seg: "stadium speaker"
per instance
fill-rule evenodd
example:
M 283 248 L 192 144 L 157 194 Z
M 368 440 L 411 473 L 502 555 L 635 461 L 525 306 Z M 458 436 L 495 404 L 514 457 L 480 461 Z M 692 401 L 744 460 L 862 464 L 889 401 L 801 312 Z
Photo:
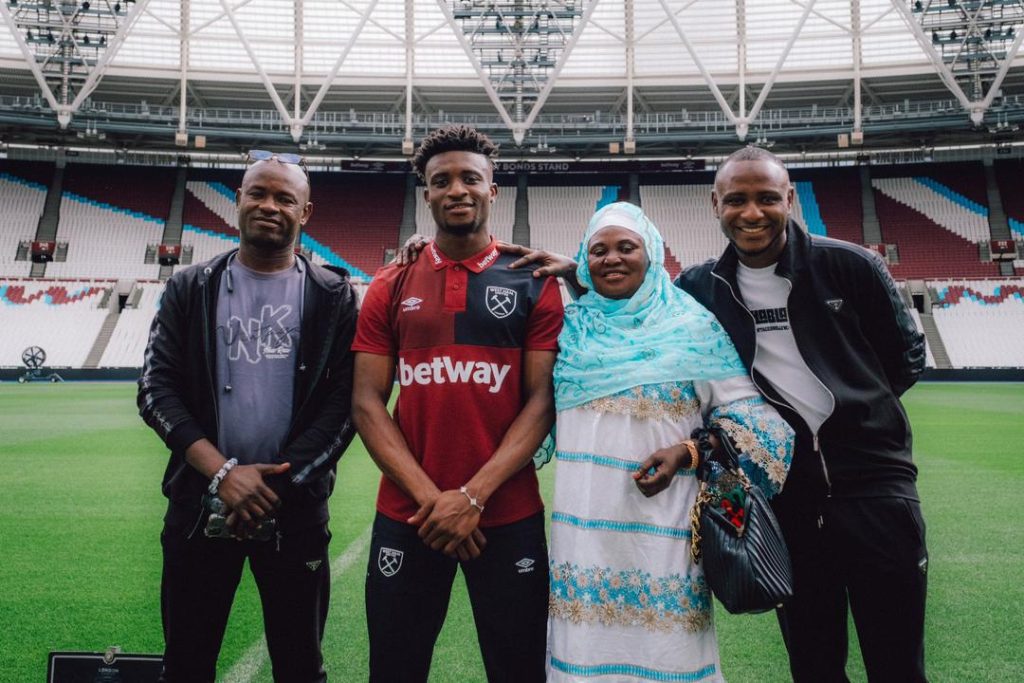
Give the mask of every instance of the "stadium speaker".
M 624 154 L 630 155 L 635 154 L 636 150 L 636 144 L 635 140 L 631 139 L 625 139 L 623 146 L 623 150 Z
M 52 241 L 33 241 L 31 244 L 31 261 L 35 263 L 47 263 L 54 260 L 54 254 L 56 247 L 56 242 Z
M 194 138 L 194 145 L 196 149 L 204 149 L 206 146 L 207 140 L 205 135 L 195 135 Z
M 864 138 L 863 131 L 856 130 L 851 132 L 850 137 L 850 144 L 859 146 L 863 144 Z
M 841 148 L 845 148 L 849 147 L 850 142 L 848 134 L 844 133 L 837 134 L 837 147 Z
M 1017 258 L 1017 251 L 1015 241 L 1011 239 L 998 239 L 990 241 L 990 249 L 991 259 L 995 261 L 1003 260 L 1012 261 Z
M 616 142 L 610 142 L 609 145 L 609 154 L 619 154 L 620 150 L 620 143 Z
M 402 140 L 402 154 L 406 156 L 412 156 L 414 153 L 414 144 L 412 140 Z
M 187 147 L 188 143 L 188 136 L 187 132 L 179 131 L 175 133 L 175 145 L 179 147 Z
M 181 245 L 175 245 L 161 244 L 158 248 L 158 262 L 163 266 L 171 266 L 178 265 L 180 261 L 181 249 Z

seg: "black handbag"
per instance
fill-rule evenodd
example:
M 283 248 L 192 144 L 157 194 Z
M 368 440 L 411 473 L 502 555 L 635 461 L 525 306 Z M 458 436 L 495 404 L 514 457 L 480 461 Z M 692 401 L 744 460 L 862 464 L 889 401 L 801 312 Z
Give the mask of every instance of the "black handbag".
M 691 553 L 695 562 L 702 562 L 706 580 L 714 595 L 730 613 L 760 613 L 776 608 L 793 596 L 793 579 L 789 554 L 779 525 L 762 491 L 750 482 L 740 466 L 734 444 L 724 431 L 716 429 L 715 433 L 722 445 L 721 456 L 713 453 L 706 430 L 694 431 L 702 458 L 697 474 L 701 487 L 691 513 Z

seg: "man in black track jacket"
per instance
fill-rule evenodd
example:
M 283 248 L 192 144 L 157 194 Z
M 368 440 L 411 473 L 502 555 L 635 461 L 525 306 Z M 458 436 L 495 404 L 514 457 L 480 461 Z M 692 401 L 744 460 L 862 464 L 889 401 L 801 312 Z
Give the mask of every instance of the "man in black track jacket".
M 137 397 L 141 415 L 172 451 L 162 485 L 169 502 L 161 539 L 164 553 L 161 605 L 165 640 L 163 682 L 213 682 L 221 641 L 243 566 L 247 558 L 260 592 L 274 681 L 325 682 L 320 645 L 328 608 L 330 577 L 327 499 L 333 487 L 337 461 L 355 434 L 350 421 L 352 378 L 351 344 L 356 322 L 356 303 L 348 277 L 307 262 L 292 251 L 299 231 L 311 214 L 308 175 L 297 156 L 250 153 L 251 163 L 236 194 L 241 248 L 175 274 L 168 282 L 151 330 Z
M 796 431 L 796 454 L 783 492 L 773 503 L 792 555 L 796 597 L 778 612 L 795 682 L 819 683 L 846 681 L 847 611 L 851 608 L 870 681 L 925 681 L 923 647 L 926 582 L 928 558 L 911 454 L 911 429 L 899 397 L 917 380 L 925 364 L 925 344 L 880 257 L 855 244 L 809 235 L 790 218 L 795 193 L 781 160 L 760 148 L 749 147 L 732 154 L 719 168 L 711 201 L 729 245 L 720 258 L 686 270 L 676 283 L 712 311 L 726 328 L 758 387 Z

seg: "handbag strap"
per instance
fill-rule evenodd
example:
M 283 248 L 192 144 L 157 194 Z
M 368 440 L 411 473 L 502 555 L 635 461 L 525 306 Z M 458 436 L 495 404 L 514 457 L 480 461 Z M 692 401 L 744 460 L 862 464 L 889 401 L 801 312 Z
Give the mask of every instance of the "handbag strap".
M 708 485 L 703 479 L 700 483 L 698 493 L 694 503 L 690 510 L 691 536 L 691 545 L 690 552 L 694 563 L 699 563 L 701 556 L 701 514 L 705 505 L 713 502 L 712 498 L 708 490 Z
M 726 432 L 718 426 L 709 429 L 699 428 L 691 432 L 691 438 L 695 439 L 701 456 L 701 462 L 697 474 L 700 484 L 697 496 L 690 510 L 691 536 L 691 557 L 696 564 L 701 560 L 701 515 L 706 505 L 715 503 L 715 497 L 711 493 L 709 484 L 712 472 L 712 463 L 717 462 L 734 475 L 747 493 L 753 485 L 739 463 L 738 454 L 734 444 Z M 718 454 L 713 450 L 709 437 L 712 433 L 717 437 L 721 445 Z

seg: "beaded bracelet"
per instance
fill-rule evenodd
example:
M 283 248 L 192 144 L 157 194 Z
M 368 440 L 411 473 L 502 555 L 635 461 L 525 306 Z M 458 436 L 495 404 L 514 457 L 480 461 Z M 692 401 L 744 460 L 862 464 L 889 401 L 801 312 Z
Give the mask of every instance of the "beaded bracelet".
M 237 458 L 231 458 L 225 462 L 213 477 L 208 487 L 208 491 L 210 495 L 216 495 L 218 491 L 220 483 L 224 478 L 238 463 Z

